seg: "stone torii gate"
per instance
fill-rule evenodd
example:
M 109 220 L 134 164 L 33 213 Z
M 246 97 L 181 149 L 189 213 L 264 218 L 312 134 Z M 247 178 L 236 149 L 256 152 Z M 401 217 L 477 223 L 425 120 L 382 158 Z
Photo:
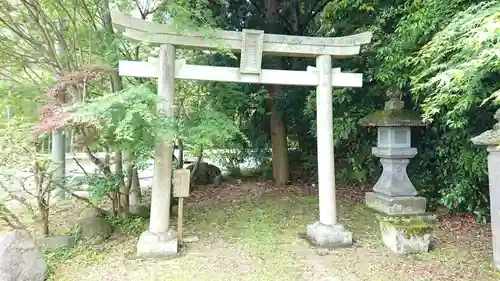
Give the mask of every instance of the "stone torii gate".
M 132 40 L 159 45 L 159 59 L 151 59 L 147 62 L 131 61 L 119 61 L 119 72 L 121 76 L 128 76 L 158 79 L 159 110 L 165 111 L 167 115 L 173 116 L 174 90 L 175 79 L 184 79 L 226 82 L 313 86 L 317 86 L 317 126 L 319 205 L 319 221 L 307 226 L 307 235 L 315 244 L 326 247 L 352 245 L 352 233 L 344 229 L 337 221 L 334 169 L 333 120 L 332 113 L 332 87 L 362 87 L 362 73 L 344 73 L 338 68 L 332 69 L 332 57 L 345 58 L 359 55 L 361 44 L 369 44 L 373 33 L 367 32 L 345 37 L 324 38 L 267 34 L 260 30 L 251 30 L 245 29 L 241 32 L 227 31 L 216 31 L 208 37 L 201 33 L 181 34 L 169 25 L 153 23 L 135 18 L 115 10 L 112 14 L 112 20 L 115 27 L 123 32 L 124 36 Z M 140 236 L 137 247 L 138 256 L 163 256 L 177 253 L 177 234 L 169 228 L 169 209 L 171 192 L 172 142 L 167 142 L 157 146 L 155 152 L 154 178 L 152 189 L 151 213 L 149 229 Z M 227 46 L 232 52 L 241 52 L 240 67 L 219 67 L 187 64 L 185 60 L 176 60 L 175 53 L 176 47 L 192 49 L 214 50 L 221 46 Z M 316 67 L 308 67 L 306 71 L 261 69 L 263 54 L 283 56 L 316 58 Z

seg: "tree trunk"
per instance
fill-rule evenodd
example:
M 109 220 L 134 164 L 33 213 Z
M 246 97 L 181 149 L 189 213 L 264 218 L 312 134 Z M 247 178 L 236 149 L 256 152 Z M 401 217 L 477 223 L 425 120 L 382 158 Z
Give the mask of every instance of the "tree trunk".
M 39 222 L 41 223 L 40 228 L 40 233 L 44 236 L 49 236 L 49 208 L 48 204 L 50 196 L 50 183 L 46 185 L 47 190 L 44 190 L 45 171 L 42 171 L 35 159 L 32 170 L 34 174 L 36 193 L 37 204 L 40 217 L 39 218 Z M 44 197 L 47 196 L 47 199 Z
M 131 184 L 129 198 L 129 203 L 130 207 L 139 205 L 142 201 L 142 195 L 141 191 L 140 186 L 138 171 L 136 167 L 133 167 Z
M 115 174 L 119 176 L 119 184 L 117 192 L 119 192 L 118 197 L 118 207 L 119 214 L 123 216 L 127 216 L 129 211 L 129 194 L 130 190 L 128 185 L 126 185 L 124 180 L 123 165 L 123 156 L 121 151 L 115 151 Z M 108 34 L 106 37 L 108 45 L 111 48 L 113 45 L 113 38 L 114 32 L 111 19 L 110 10 L 109 0 L 102 0 L 101 2 L 102 8 L 101 6 L 102 13 L 101 15 L 104 28 Z M 121 91 L 123 88 L 123 84 L 122 80 L 120 76 L 117 72 L 113 72 L 110 76 L 111 76 L 111 83 L 112 91 L 115 92 Z
M 194 185 L 195 177 L 195 175 L 197 171 L 199 164 L 201 161 L 203 157 L 203 147 L 200 148 L 199 156 L 197 158 L 196 162 L 195 162 L 191 171 L 190 178 L 190 186 Z
M 123 217 L 127 217 L 129 210 L 129 198 L 130 186 L 126 183 L 124 178 L 126 173 L 124 173 L 123 168 L 123 159 L 121 151 L 115 151 L 115 173 L 118 177 L 118 192 L 117 203 L 118 213 Z
M 276 101 L 284 95 L 283 87 L 278 85 L 271 87 L 272 90 L 269 94 L 269 102 L 271 114 L 271 125 L 272 157 L 273 177 L 277 185 L 286 185 L 289 180 L 288 148 L 287 145 L 285 123 L 284 125 L 283 119 L 276 107 Z
M 179 163 L 177 168 L 181 169 L 182 168 L 184 167 L 184 149 L 183 140 L 179 139 L 178 142 L 179 157 L 178 159 Z
M 272 147 L 272 155 L 273 177 L 277 185 L 286 185 L 289 181 L 289 174 L 288 151 L 286 135 L 286 128 L 282 117 L 279 113 L 276 107 L 276 102 L 284 96 L 284 87 L 281 85 L 276 85 L 268 87 L 269 95 L 269 103 L 271 114 L 271 119 L 270 123 Z M 265 0 L 265 6 L 267 18 L 267 24 L 266 26 L 267 32 L 272 32 L 276 33 L 274 26 L 276 26 L 276 22 L 279 18 L 279 0 Z M 275 59 L 276 63 L 276 68 L 282 69 L 283 65 L 283 58 L 279 57 Z
M 126 172 L 120 177 L 120 206 L 120 214 L 125 217 L 127 216 L 130 209 L 130 195 L 132 188 L 132 184 L 134 176 L 134 171 L 135 161 L 134 157 L 132 153 L 127 153 L 125 157 L 126 168 Z M 125 182 L 125 178 L 127 179 Z
M 44 201 L 42 198 L 40 202 L 39 200 L 39 210 L 40 212 L 42 225 L 41 226 L 41 234 L 44 236 L 48 236 L 49 234 L 49 209 L 46 205 L 45 199 Z

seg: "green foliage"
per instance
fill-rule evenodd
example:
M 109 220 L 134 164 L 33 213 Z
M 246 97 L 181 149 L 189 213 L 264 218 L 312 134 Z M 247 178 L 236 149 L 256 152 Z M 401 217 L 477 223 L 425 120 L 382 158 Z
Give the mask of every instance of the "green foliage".
M 82 1 L 81 5 L 74 5 L 72 1 L 56 0 L 45 1 L 29 0 L 23 1 L 1 1 L 0 6 L 0 40 L 0 58 L 2 65 L 0 72 L 0 78 L 9 81 L 10 87 L 16 92 L 22 92 L 31 96 L 36 96 L 35 101 L 39 102 L 44 95 L 46 90 L 53 82 L 56 75 L 61 75 L 66 71 L 74 70 L 100 57 L 94 50 L 102 49 L 103 41 L 99 31 L 101 24 L 96 16 L 99 7 L 89 1 Z
M 64 247 L 51 251 L 46 251 L 44 254 L 44 260 L 47 264 L 48 268 L 48 272 L 49 278 L 55 272 L 53 272 L 55 267 L 59 264 L 71 259 L 75 255 L 75 251 L 71 248 L 65 247 Z
M 233 120 L 227 117 L 228 116 L 221 112 L 207 110 L 193 113 L 186 118 L 178 120 L 178 133 L 180 138 L 188 140 L 189 144 L 195 147 L 201 147 L 205 148 L 216 147 L 222 147 L 239 134 L 238 128 L 234 125 Z
M 39 95 L 39 89 L 34 89 L 29 87 L 29 85 L 21 85 L 13 83 L 7 82 L 2 82 L 0 79 L 0 96 L 2 96 L 4 100 L 0 105 L 0 112 L 3 113 L 2 117 L 7 115 L 9 104 L 10 106 L 11 116 L 17 115 L 17 116 L 25 118 L 27 122 L 34 122 L 38 117 L 38 110 L 37 106 L 41 104 L 43 100 Z
M 223 112 L 215 110 L 211 104 L 204 101 L 202 89 L 198 84 L 189 83 L 178 89 L 175 112 L 179 112 L 175 118 L 167 117 L 166 113 L 157 110 L 158 97 L 146 84 L 130 87 L 118 93 L 107 94 L 75 105 L 72 111 L 72 118 L 74 123 L 94 127 L 98 133 L 94 135 L 94 144 L 106 147 L 110 150 L 119 149 L 124 152 L 133 153 L 139 161 L 152 158 L 155 145 L 175 138 L 185 140 L 186 146 L 192 146 L 195 150 L 225 147 L 238 138 L 245 139 L 232 119 Z M 87 184 L 95 186 L 99 197 L 114 188 L 114 180 L 89 177 Z
M 47 155 L 39 154 L 39 139 L 31 132 L 34 124 L 30 119 L 17 116 L 0 124 L 0 165 L 2 168 L 2 174 L 8 174 L 14 171 L 23 171 L 31 173 L 35 173 L 37 177 L 49 177 L 55 168 L 55 166 L 50 160 Z
M 175 113 L 176 111 L 176 138 L 183 140 L 185 144 L 192 147 L 196 151 L 203 149 L 211 149 L 231 147 L 236 143 L 246 143 L 246 136 L 242 134 L 240 125 L 244 122 L 238 114 L 238 110 L 243 105 L 248 104 L 248 99 L 244 94 L 234 89 L 235 85 L 229 85 L 223 86 L 190 81 L 179 81 L 176 88 Z M 192 55 L 191 59 L 195 60 L 200 58 L 196 55 Z M 198 156 L 198 151 L 194 153 Z
M 44 234 L 48 234 L 49 202 L 49 198 L 56 185 L 53 176 L 56 166 L 47 156 L 39 154 L 39 141 L 32 132 L 33 124 L 29 119 L 20 117 L 15 117 L 0 124 L 0 219 L 12 227 L 22 228 L 27 229 L 23 223 L 20 210 L 10 210 L 4 203 L 8 200 L 15 200 L 30 214 L 33 219 L 43 222 L 47 227 L 43 229 Z M 30 200 L 36 199 L 37 203 L 37 213 Z
M 127 88 L 117 93 L 110 93 L 90 100 L 84 103 L 79 103 L 75 105 L 72 115 L 73 122 L 89 125 L 95 127 L 98 132 L 95 136 L 95 143 L 99 144 L 112 150 L 118 149 L 125 152 L 132 152 L 139 156 L 146 156 L 150 155 L 156 143 L 164 142 L 169 136 L 172 137 L 174 123 L 172 119 L 167 118 L 163 112 L 157 111 L 156 106 L 158 99 L 155 93 L 150 90 L 146 85 L 142 85 Z
M 209 158 L 219 164 L 226 169 L 231 177 L 239 177 L 242 175 L 241 172 L 240 165 L 247 160 L 252 159 L 252 152 L 248 148 L 241 146 L 239 142 L 234 142 L 231 147 L 227 147 L 223 150 L 207 151 L 204 153 L 205 157 Z
M 369 113 L 380 108 L 379 104 L 373 101 L 378 101 L 383 94 L 379 92 L 375 89 L 366 91 L 356 91 L 349 89 L 336 89 L 333 94 L 333 101 L 332 105 L 334 114 L 334 121 L 333 130 L 336 158 L 340 167 L 336 169 L 336 176 L 339 182 L 347 184 L 359 184 L 364 185 L 375 181 L 380 173 L 381 169 L 378 159 L 371 155 L 371 147 L 375 145 L 376 139 L 376 134 L 374 130 L 362 128 L 358 125 L 358 121 Z M 311 92 L 307 99 L 304 111 L 304 116 L 310 119 L 309 135 L 316 137 L 316 104 L 315 93 Z M 316 165 L 317 159 L 315 154 L 314 157 L 307 157 L 308 161 L 305 165 L 309 167 Z
M 382 18 L 375 23 L 381 25 L 374 29 L 384 32 L 379 42 L 375 42 L 377 57 L 380 61 L 380 68 L 376 74 L 377 80 L 381 82 L 387 87 L 393 87 L 397 86 L 401 89 L 406 89 L 410 81 L 410 73 L 412 69 L 407 67 L 407 61 L 413 52 L 417 51 L 425 44 L 438 32 L 451 21 L 456 13 L 477 1 L 455 0 L 449 0 L 445 1 L 437 0 L 414 0 L 392 6 L 387 9 L 383 9 Z
M 431 199 L 431 207 L 439 202 L 451 210 L 475 214 L 480 220 L 485 221 L 488 217 L 489 202 L 488 198 L 487 153 L 485 149 L 476 147 L 468 139 L 477 132 L 487 128 L 489 124 L 466 130 L 451 129 L 444 126 L 433 125 L 430 129 L 425 129 L 422 139 L 418 141 L 419 155 L 410 163 L 409 174 L 414 184 L 424 196 Z M 478 116 L 470 121 L 480 125 L 481 120 L 487 119 L 488 112 L 476 112 Z
M 446 124 L 451 127 L 460 128 L 467 125 L 467 120 L 462 117 L 469 112 L 472 107 L 484 101 L 496 98 L 499 102 L 500 86 L 500 13 L 500 2 L 492 1 L 472 6 L 465 11 L 457 14 L 445 28 L 438 33 L 412 57 L 408 59 L 408 64 L 412 69 L 412 78 L 414 98 L 422 102 L 423 116 L 429 118 L 436 116 L 441 111 L 446 111 Z
M 102 263 L 105 257 L 106 252 L 109 250 L 108 247 L 101 245 L 96 246 L 81 242 L 77 242 L 77 244 L 73 247 L 62 247 L 57 249 L 44 251 L 44 260 L 47 264 L 48 268 L 48 281 L 56 280 L 54 276 L 56 273 L 57 268 L 63 264 L 70 262 L 71 263 L 78 263 L 79 267 L 84 267 L 96 263 Z M 58 278 L 57 277 L 57 281 L 72 280 L 72 279 L 64 277 L 64 279 Z
M 431 199 L 431 206 L 438 203 L 443 204 L 451 210 L 472 213 L 483 221 L 488 217 L 488 200 L 486 154 L 483 148 L 473 147 L 470 138 L 490 129 L 493 123 L 492 114 L 495 108 L 484 101 L 494 99 L 499 88 L 498 47 L 498 15 L 499 5 L 497 1 L 487 1 L 475 4 L 480 1 L 451 0 L 447 1 L 424 0 L 408 2 L 404 5 L 392 7 L 385 12 L 382 20 L 376 21 L 380 26 L 375 29 L 389 33 L 373 44 L 376 48 L 377 61 L 373 61 L 371 67 L 375 68 L 374 77 L 386 87 L 396 86 L 412 94 L 410 99 L 406 97 L 406 103 L 423 112 L 423 116 L 434 121 L 431 125 L 416 135 L 413 144 L 419 148 L 419 155 L 410 163 L 409 174 L 420 193 Z
M 117 192 L 120 182 L 120 176 L 117 174 L 108 175 L 98 174 L 90 174 L 83 177 L 76 177 L 72 179 L 68 182 L 68 187 L 73 187 L 86 186 L 89 188 L 90 194 L 89 200 L 96 206 L 103 202 L 105 199 L 109 199 L 109 193 Z
M 146 219 L 145 219 L 141 217 L 134 217 L 124 218 L 113 216 L 109 216 L 105 218 L 111 225 L 114 229 L 119 229 L 121 232 L 137 236 L 139 235 L 147 229 L 146 224 L 147 223 Z
M 2 167 L 7 168 L 17 168 L 26 169 L 31 167 L 36 156 L 36 139 L 30 132 L 33 124 L 26 119 L 21 117 L 15 117 L 1 124 L 0 125 L 0 162 Z

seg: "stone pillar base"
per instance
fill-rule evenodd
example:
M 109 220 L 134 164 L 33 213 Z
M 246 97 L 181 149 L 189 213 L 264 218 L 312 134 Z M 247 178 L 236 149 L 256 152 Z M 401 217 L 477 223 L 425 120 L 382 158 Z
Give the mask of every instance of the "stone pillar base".
M 352 233 L 345 230 L 343 226 L 339 224 L 332 226 L 322 224 L 319 222 L 314 222 L 316 223 L 307 226 L 307 236 L 313 244 L 326 248 L 332 248 L 347 247 L 352 245 Z
M 155 233 L 147 231 L 140 235 L 137 245 L 137 255 L 144 258 L 153 257 L 169 256 L 177 254 L 178 250 L 178 244 L 177 233 L 174 231 L 169 231 L 165 233 Z
M 373 192 L 367 192 L 365 195 L 365 201 L 367 206 L 378 211 L 389 215 L 410 214 L 418 214 L 425 213 L 426 209 L 426 198 L 422 197 L 404 196 L 406 197 L 390 197 L 379 193 Z

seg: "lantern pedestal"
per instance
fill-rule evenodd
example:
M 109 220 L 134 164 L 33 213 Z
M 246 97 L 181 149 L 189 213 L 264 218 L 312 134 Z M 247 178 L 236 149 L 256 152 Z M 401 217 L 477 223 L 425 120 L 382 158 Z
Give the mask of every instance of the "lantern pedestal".
M 400 196 L 396 197 L 392 197 L 384 195 L 379 193 L 373 192 L 367 192 L 365 195 L 365 201 L 367 206 L 380 212 L 390 215 L 405 214 L 409 215 L 425 213 L 426 209 L 426 198 L 422 197 Z
M 388 214 L 415 214 L 424 213 L 426 208 L 426 198 L 420 197 L 416 197 L 417 192 L 407 175 L 406 168 L 409 162 L 417 153 L 417 149 L 409 147 L 401 148 L 391 147 L 373 147 L 372 154 L 381 158 L 380 161 L 383 167 L 383 171 L 381 176 L 373 188 L 374 192 L 369 192 L 365 195 L 366 203 L 368 206 L 378 211 Z

